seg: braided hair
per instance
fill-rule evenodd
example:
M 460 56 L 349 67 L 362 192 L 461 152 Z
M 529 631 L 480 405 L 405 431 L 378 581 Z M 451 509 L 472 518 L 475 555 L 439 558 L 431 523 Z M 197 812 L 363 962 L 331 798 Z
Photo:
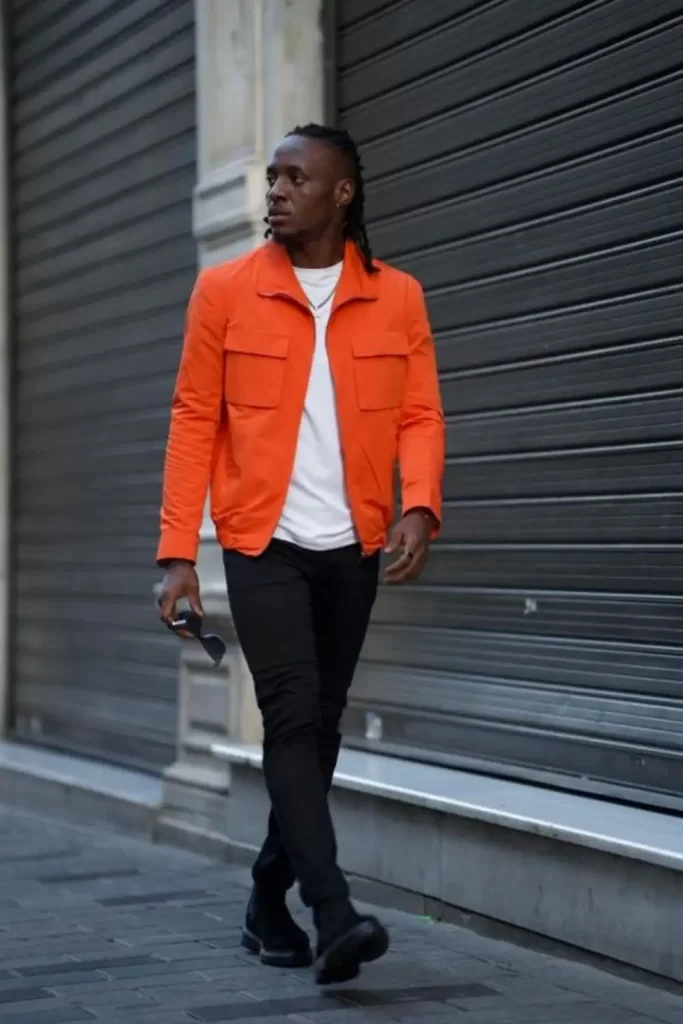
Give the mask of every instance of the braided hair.
M 329 127 L 314 123 L 296 127 L 287 133 L 287 137 L 296 136 L 324 142 L 334 147 L 347 158 L 352 170 L 352 176 L 355 186 L 354 196 L 346 211 L 347 215 L 344 227 L 344 237 L 354 242 L 360 251 L 367 274 L 377 273 L 378 269 L 374 265 L 372 251 L 365 222 L 365 190 L 362 162 L 357 147 L 349 133 L 344 129 Z

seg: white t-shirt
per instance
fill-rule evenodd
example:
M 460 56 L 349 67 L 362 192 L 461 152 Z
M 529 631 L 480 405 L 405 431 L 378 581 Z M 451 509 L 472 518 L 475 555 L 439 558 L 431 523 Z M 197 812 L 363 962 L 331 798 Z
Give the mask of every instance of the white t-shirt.
M 316 336 L 312 367 L 301 421 L 294 467 L 282 515 L 274 536 L 310 550 L 331 550 L 356 543 L 357 536 L 346 492 L 334 388 L 326 346 L 326 334 L 335 291 L 344 264 L 322 269 L 294 268 L 300 284 L 309 301 L 315 320 Z

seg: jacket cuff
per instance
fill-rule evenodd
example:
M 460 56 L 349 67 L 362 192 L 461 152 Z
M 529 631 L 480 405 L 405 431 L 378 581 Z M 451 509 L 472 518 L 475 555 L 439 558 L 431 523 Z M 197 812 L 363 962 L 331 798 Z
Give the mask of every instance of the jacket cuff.
M 162 567 L 171 560 L 182 560 L 196 564 L 199 545 L 199 535 L 195 532 L 189 533 L 180 531 L 170 530 L 162 534 L 157 551 L 156 557 L 157 565 Z
M 412 488 L 405 489 L 402 498 L 402 514 L 405 515 L 412 510 L 426 510 L 432 515 L 436 524 L 431 534 L 432 539 L 438 535 L 441 529 L 442 511 L 441 498 L 439 494 L 420 488 Z

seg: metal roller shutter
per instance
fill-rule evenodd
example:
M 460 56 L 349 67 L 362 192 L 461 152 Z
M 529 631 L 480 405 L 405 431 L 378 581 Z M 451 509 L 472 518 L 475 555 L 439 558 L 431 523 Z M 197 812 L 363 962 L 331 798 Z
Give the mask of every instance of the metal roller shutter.
M 174 759 L 178 645 L 158 625 L 153 606 L 154 563 L 163 450 L 186 301 L 196 273 L 196 251 L 190 219 L 195 157 L 194 21 L 192 0 L 11 0 L 10 23 L 15 350 L 14 516 L 12 609 L 15 734 L 124 763 L 154 768 Z
M 437 339 L 448 430 L 445 525 L 420 586 L 381 594 L 347 722 L 355 743 L 382 732 L 387 749 L 670 807 L 683 807 L 683 375 L 681 267 L 683 263 L 682 107 L 683 4 L 674 0 L 543 0 L 429 0 L 344 0 L 338 7 L 336 91 L 340 118 L 361 146 L 367 171 L 370 238 L 377 253 L 418 276 L 425 288 Z

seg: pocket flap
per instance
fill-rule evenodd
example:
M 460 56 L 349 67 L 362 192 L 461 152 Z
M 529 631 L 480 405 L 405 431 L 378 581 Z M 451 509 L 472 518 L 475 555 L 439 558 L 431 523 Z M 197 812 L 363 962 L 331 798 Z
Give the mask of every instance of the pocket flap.
M 400 332 L 379 331 L 376 333 L 372 333 L 355 335 L 352 341 L 352 349 L 355 356 L 361 358 L 379 356 L 407 356 L 409 351 L 408 340 L 406 335 Z
M 226 335 L 225 346 L 225 351 L 273 357 L 282 359 L 288 357 L 289 337 L 285 335 L 246 328 L 229 327 Z

